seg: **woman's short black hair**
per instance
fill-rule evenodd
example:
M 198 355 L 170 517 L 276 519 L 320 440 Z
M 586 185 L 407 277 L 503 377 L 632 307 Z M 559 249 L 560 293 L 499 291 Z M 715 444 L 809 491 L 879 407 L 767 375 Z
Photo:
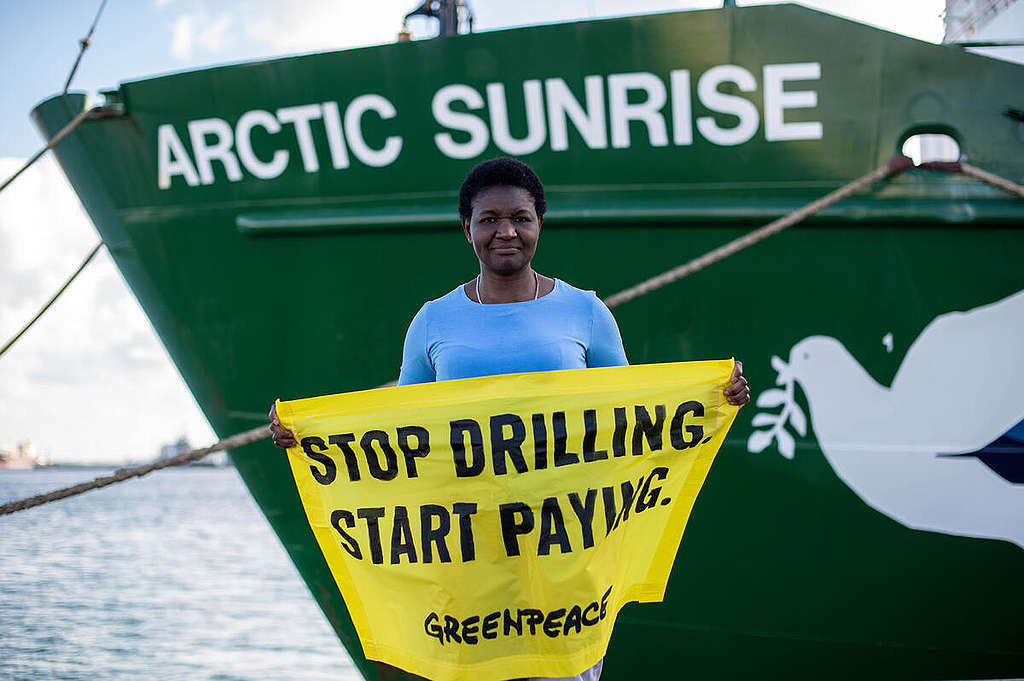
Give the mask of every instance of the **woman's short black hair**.
M 546 202 L 542 183 L 534 171 L 526 164 L 513 158 L 500 157 L 480 162 L 469 172 L 461 186 L 459 196 L 459 215 L 464 220 L 470 220 L 472 213 L 472 203 L 477 194 L 486 189 L 495 186 L 513 186 L 522 188 L 532 196 L 538 217 L 542 218 L 546 211 Z

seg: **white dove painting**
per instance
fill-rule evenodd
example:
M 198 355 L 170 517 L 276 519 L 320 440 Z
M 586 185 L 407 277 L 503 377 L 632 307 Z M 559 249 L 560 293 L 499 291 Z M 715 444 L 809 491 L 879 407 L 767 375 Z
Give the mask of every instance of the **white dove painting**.
M 791 348 L 788 362 L 772 357 L 779 387 L 759 394 L 757 407 L 782 407 L 781 413 L 758 413 L 752 423 L 756 429 L 747 442 L 749 452 L 761 452 L 775 442 L 782 455 L 793 459 L 796 445 L 787 425 L 801 435 L 807 434 L 807 418 L 794 398 L 794 383 L 799 383 L 807 399 L 812 426 L 823 454 L 837 474 L 865 503 L 907 527 L 957 535 L 1008 540 L 1024 548 L 1024 290 L 1002 300 L 964 312 L 952 312 L 935 318 L 910 346 L 889 388 L 876 382 L 837 338 L 811 335 Z

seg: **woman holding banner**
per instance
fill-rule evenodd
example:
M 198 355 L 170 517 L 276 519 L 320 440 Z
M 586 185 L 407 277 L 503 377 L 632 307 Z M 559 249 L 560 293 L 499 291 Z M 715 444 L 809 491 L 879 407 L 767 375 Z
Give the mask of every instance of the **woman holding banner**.
M 479 164 L 468 174 L 460 189 L 459 212 L 464 234 L 479 260 L 479 274 L 442 297 L 425 303 L 411 322 L 405 339 L 399 385 L 513 373 L 628 365 L 618 328 L 610 311 L 592 291 L 582 291 L 558 279 L 541 275 L 530 266 L 538 244 L 546 208 L 543 186 L 534 172 L 519 160 L 498 157 Z M 727 402 L 740 407 L 749 401 L 750 392 L 742 372 L 742 363 L 737 360 L 731 381 L 724 391 Z M 276 446 L 287 449 L 297 444 L 293 434 L 283 427 L 272 407 L 270 428 Z M 571 680 L 598 681 L 603 660 Z

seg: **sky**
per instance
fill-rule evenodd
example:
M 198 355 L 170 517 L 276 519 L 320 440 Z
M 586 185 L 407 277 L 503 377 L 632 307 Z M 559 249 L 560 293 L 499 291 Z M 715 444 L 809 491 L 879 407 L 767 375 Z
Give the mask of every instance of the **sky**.
M 185 435 L 196 447 L 215 441 L 211 430 L 110 258 L 102 250 L 63 297 L 0 361 L 0 447 L 28 440 L 56 463 L 119 463 L 152 459 L 161 445 Z M 360 3 L 343 0 L 109 0 L 71 89 L 94 93 L 127 80 L 214 64 L 393 42 L 404 14 L 417 4 L 415 0 L 372 0 Z M 56 162 L 48 155 L 0 194 L 0 344 L 16 333 L 81 261 L 99 238 Z M 60 91 L 100 0 L 6 0 L 0 4 L 0 92 L 0 179 L 5 179 L 45 143 L 28 119 L 35 103 Z M 721 0 L 471 0 L 478 30 L 650 12 L 719 7 Z M 801 4 L 931 42 L 941 41 L 943 0 L 817 0 Z M 409 25 L 415 39 L 429 39 L 434 30 L 426 19 L 414 19 Z M 768 3 L 739 1 L 739 6 Z

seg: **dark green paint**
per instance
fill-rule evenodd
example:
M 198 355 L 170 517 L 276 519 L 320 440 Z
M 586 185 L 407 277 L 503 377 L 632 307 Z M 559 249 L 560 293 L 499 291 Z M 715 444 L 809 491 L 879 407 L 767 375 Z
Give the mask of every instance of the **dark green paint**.
M 404 328 L 422 302 L 475 275 L 476 265 L 455 220 L 455 188 L 475 160 L 448 160 L 434 148 L 430 96 L 443 84 L 501 82 L 516 88 L 524 79 L 560 76 L 581 96 L 583 75 L 650 71 L 667 80 L 669 70 L 739 63 L 759 76 L 763 64 L 821 61 L 817 109 L 810 113 L 826 126 L 823 140 L 767 143 L 762 132 L 738 147 L 716 147 L 695 134 L 693 146 L 588 151 L 571 131 L 569 152 L 540 151 L 525 158 L 546 181 L 551 209 L 536 267 L 605 296 L 687 260 L 886 162 L 909 131 L 950 129 L 974 164 L 1019 182 L 1024 178 L 1024 127 L 1002 115 L 1007 105 L 1024 109 L 1024 68 L 918 42 L 797 7 L 777 6 L 672 14 L 504 31 L 202 70 L 121 85 L 126 116 L 87 121 L 57 148 L 58 157 L 122 271 L 219 437 L 252 427 L 271 401 L 376 386 L 397 376 Z M 625 607 L 615 632 L 604 678 L 979 678 L 1023 675 L 1024 551 L 1010 543 L 911 531 L 868 507 L 834 475 L 810 433 L 791 462 L 774 453 L 747 454 L 752 408 L 741 414 L 695 507 L 664 604 Z M 773 384 L 769 360 L 809 334 L 835 335 L 878 382 L 889 384 L 911 340 L 938 314 L 975 307 L 1024 289 L 1022 204 L 965 178 L 915 171 L 700 273 L 615 310 L 632 363 L 738 356 L 756 393 Z M 274 181 L 226 182 L 221 166 L 213 186 L 156 188 L 156 126 L 216 115 L 234 123 L 243 111 L 333 100 L 343 103 L 368 91 L 388 96 L 400 115 L 367 134 L 376 143 L 397 130 L 406 142 L 400 158 L 389 167 L 330 170 L 320 128 L 320 173 L 303 173 L 293 139 L 289 171 Z M 341 639 L 368 679 L 383 678 L 362 658 L 350 619 L 305 520 L 286 461 L 268 442 L 232 452 L 239 471 Z M 73 116 L 81 97 L 44 101 L 34 114 L 49 135 Z M 523 134 L 522 93 L 509 89 L 514 133 Z M 897 342 L 888 354 L 879 339 L 890 330 Z M 257 138 L 255 148 L 266 159 L 273 148 Z

